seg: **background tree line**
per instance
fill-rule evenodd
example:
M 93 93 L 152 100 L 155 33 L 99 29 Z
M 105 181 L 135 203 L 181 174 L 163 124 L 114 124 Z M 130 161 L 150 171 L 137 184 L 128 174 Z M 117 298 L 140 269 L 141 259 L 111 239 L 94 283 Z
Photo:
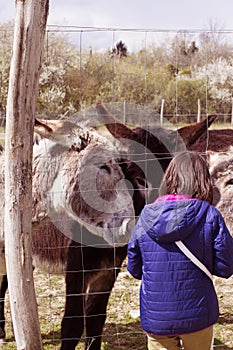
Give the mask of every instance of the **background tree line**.
M 45 47 L 39 86 L 39 96 L 37 106 L 37 113 L 51 118 L 75 115 L 83 106 L 87 108 L 94 104 L 98 98 L 105 102 L 126 102 L 145 106 L 160 114 L 161 100 L 165 100 L 164 114 L 168 119 L 178 115 L 185 117 L 197 115 L 197 103 L 199 99 L 203 114 L 214 112 L 230 116 L 232 109 L 233 65 L 233 42 L 229 41 L 224 32 L 213 27 L 208 31 L 200 32 L 197 38 L 193 39 L 192 35 L 185 32 L 179 33 L 164 43 L 154 43 L 143 49 L 136 52 L 129 52 L 127 44 L 120 41 L 116 43 L 115 47 L 99 52 L 93 52 L 92 47 L 81 51 L 79 47 L 71 43 L 68 37 L 62 34 L 48 33 Z M 0 114 L 5 117 L 9 72 L 13 35 L 13 23 L 5 23 L 0 25 Z

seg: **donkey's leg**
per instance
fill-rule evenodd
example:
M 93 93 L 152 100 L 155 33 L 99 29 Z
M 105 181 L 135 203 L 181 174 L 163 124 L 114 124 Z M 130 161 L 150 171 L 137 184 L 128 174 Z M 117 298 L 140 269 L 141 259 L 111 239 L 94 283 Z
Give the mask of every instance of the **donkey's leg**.
M 81 246 L 73 241 L 69 247 L 68 256 L 66 278 L 66 300 L 65 311 L 61 327 L 61 350 L 74 350 L 82 335 L 84 327 L 84 292 L 85 288 L 84 283 Z
M 5 296 L 8 286 L 7 275 L 1 275 L 0 280 L 0 339 L 5 338 L 5 319 L 4 310 Z
M 123 261 L 126 256 L 127 246 L 114 249 L 104 249 L 94 248 L 93 250 L 89 249 L 89 252 L 95 260 L 95 265 L 97 268 L 91 272 L 91 275 L 88 280 L 88 292 L 86 300 L 85 316 L 86 324 L 86 349 L 91 350 L 100 350 L 103 327 L 106 319 L 106 313 L 108 301 L 113 287 Z
M 85 349 L 92 350 L 101 350 L 101 345 L 102 333 L 106 318 L 106 311 L 109 298 L 112 289 L 116 278 L 116 272 L 112 270 L 108 270 L 110 271 L 100 272 L 98 279 L 94 279 L 89 288 L 88 293 L 86 304 L 85 321 L 86 319 L 86 345 Z

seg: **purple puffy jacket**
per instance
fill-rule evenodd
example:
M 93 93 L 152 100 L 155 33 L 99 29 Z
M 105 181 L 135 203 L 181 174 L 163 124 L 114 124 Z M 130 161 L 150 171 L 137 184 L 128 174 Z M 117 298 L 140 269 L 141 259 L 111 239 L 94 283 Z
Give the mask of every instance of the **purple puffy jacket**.
M 180 195 L 161 197 L 152 204 L 145 206 L 133 231 L 128 247 L 128 272 L 137 279 L 142 279 L 140 293 L 140 314 L 142 327 L 146 332 L 158 335 L 168 335 L 183 334 L 200 330 L 212 325 L 217 321 L 219 314 L 218 302 L 214 286 L 210 278 L 181 252 L 174 242 L 182 240 L 185 245 L 209 270 L 213 274 L 220 277 L 227 278 L 233 274 L 233 240 L 219 211 L 207 202 Z

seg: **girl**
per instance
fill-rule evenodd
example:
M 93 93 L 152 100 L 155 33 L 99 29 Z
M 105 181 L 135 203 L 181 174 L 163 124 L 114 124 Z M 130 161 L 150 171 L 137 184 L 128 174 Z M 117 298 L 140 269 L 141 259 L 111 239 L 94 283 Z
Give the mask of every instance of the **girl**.
M 149 350 L 160 350 L 164 349 L 177 350 L 183 348 L 187 350 L 210 350 L 213 339 L 213 325 L 218 320 L 219 310 L 216 292 L 211 279 L 181 251 L 175 242 L 182 241 L 195 257 L 199 259 L 211 273 L 219 277 L 228 278 L 233 274 L 233 240 L 219 211 L 211 205 L 213 198 L 213 189 L 207 163 L 198 153 L 185 151 L 175 156 L 168 167 L 163 177 L 159 191 L 160 197 L 153 203 L 145 206 L 133 231 L 128 247 L 128 270 L 136 279 L 142 279 L 140 293 L 140 313 L 142 327 L 147 334 Z

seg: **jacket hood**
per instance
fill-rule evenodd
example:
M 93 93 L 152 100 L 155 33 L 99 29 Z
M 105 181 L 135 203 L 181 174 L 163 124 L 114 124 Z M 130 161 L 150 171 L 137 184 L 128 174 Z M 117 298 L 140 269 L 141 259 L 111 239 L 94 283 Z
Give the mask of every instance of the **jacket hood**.
M 197 199 L 193 199 L 187 195 L 165 195 L 167 196 L 160 197 L 153 203 L 145 206 L 140 217 L 142 227 L 151 238 L 157 242 L 164 243 L 170 243 L 185 239 L 199 226 L 209 207 L 209 203 L 205 201 Z

